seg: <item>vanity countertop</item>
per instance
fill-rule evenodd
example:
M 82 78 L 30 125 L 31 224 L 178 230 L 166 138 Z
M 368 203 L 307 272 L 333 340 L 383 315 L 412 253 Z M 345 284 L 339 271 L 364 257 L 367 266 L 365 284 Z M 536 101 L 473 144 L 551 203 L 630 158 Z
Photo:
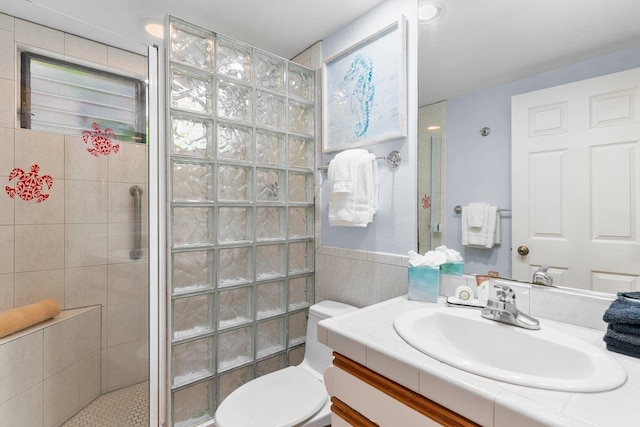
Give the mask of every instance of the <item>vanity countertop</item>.
M 626 383 L 614 390 L 596 393 L 574 393 L 544 390 L 510 384 L 468 373 L 440 362 L 418 351 L 405 342 L 394 330 L 393 322 L 398 315 L 416 309 L 446 305 L 443 299 L 437 304 L 409 300 L 403 296 L 363 308 L 355 312 L 321 321 L 318 328 L 318 340 L 337 352 L 398 383 L 484 426 L 502 427 L 525 426 L 585 426 L 636 427 L 640 422 L 640 359 L 609 353 L 622 364 L 628 376 Z M 541 318 L 541 325 L 549 324 L 604 349 L 603 332 Z

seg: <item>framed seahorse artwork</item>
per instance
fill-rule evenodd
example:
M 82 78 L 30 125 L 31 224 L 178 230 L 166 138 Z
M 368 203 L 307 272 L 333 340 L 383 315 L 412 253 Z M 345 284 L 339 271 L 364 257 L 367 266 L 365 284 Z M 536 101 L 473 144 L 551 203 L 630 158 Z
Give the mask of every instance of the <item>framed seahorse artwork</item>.
M 363 40 L 325 60 L 323 66 L 323 152 L 327 153 L 406 137 L 406 112 L 407 108 L 406 89 L 406 18 L 401 16 Z

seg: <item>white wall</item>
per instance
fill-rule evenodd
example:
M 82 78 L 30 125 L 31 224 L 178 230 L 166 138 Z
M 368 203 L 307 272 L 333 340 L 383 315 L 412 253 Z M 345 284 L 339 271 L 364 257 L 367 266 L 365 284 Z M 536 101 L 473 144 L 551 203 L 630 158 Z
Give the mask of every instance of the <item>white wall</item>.
M 456 205 L 464 206 L 471 202 L 482 201 L 489 202 L 503 208 L 511 208 L 511 122 L 511 97 L 515 95 L 633 68 L 640 67 L 640 46 L 638 46 L 578 63 L 447 101 L 447 153 L 446 202 L 447 246 L 460 251 L 465 259 L 465 273 L 485 273 L 489 270 L 496 270 L 505 277 L 511 277 L 511 219 L 506 215 L 502 220 L 502 244 L 492 249 L 482 249 L 463 247 L 461 243 L 460 215 L 454 214 L 453 209 Z M 478 131 L 485 126 L 491 127 L 491 134 L 483 138 Z

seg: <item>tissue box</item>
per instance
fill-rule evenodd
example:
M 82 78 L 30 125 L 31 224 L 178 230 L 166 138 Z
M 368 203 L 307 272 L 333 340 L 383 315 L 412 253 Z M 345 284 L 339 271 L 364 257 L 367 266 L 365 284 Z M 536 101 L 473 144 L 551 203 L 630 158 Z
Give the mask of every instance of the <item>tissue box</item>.
M 447 263 L 440 265 L 440 269 L 441 273 L 447 274 L 458 275 L 463 275 L 464 271 L 464 262 L 450 262 L 452 263 Z
M 437 302 L 439 293 L 440 275 L 440 269 L 431 267 L 421 266 L 418 267 L 408 266 L 408 299 L 413 300 L 431 302 Z

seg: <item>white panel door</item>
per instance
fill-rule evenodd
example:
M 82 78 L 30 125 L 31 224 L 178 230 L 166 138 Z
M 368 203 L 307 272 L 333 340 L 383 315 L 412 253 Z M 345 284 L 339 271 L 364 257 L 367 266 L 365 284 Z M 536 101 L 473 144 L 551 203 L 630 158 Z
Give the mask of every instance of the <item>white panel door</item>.
M 640 68 L 512 97 L 512 192 L 513 226 L 512 257 L 514 278 L 530 281 L 534 270 L 542 265 L 548 265 L 555 284 L 606 292 L 640 289 L 640 240 L 639 236 L 640 214 Z M 528 255 L 519 255 L 518 247 L 527 247 Z

